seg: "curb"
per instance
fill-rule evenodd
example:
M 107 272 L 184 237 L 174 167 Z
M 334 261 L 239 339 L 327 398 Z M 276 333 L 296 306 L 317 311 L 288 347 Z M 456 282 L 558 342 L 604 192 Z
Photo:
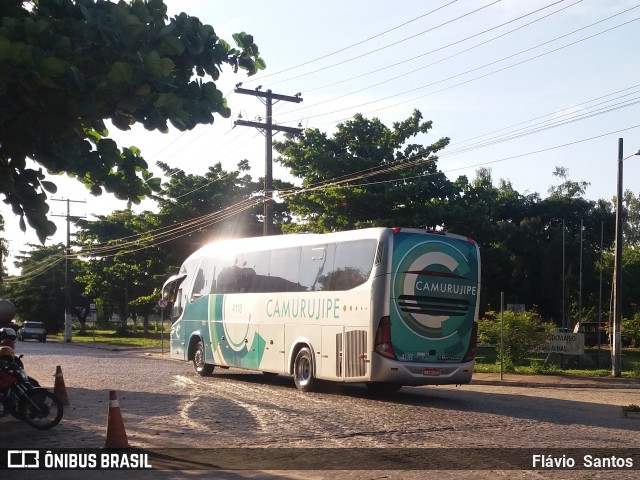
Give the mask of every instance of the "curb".
M 588 382 L 580 383 L 564 382 L 560 381 L 556 382 L 519 381 L 497 380 L 472 380 L 470 385 L 487 385 L 509 387 L 546 388 L 559 388 L 594 389 L 640 389 L 640 384 L 612 383 L 608 383 Z

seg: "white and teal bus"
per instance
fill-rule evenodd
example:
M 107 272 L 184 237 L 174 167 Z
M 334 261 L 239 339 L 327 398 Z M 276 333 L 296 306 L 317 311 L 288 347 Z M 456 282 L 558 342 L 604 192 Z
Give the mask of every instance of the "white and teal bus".
M 223 368 L 235 367 L 275 374 L 293 375 L 296 386 L 303 391 L 311 390 L 318 380 L 365 383 L 370 389 L 395 390 L 405 386 L 469 383 L 472 377 L 476 344 L 480 277 L 479 247 L 470 237 L 400 228 L 371 228 L 327 234 L 297 234 L 218 241 L 200 248 L 185 261 L 178 274 L 166 281 L 162 296 L 171 303 L 172 324 L 170 346 L 172 357 L 192 362 L 198 375 L 210 375 L 216 366 Z

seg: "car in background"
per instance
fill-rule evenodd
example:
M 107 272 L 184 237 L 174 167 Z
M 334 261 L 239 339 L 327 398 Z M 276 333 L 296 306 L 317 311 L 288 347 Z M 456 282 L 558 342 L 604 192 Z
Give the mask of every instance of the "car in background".
M 42 343 L 46 341 L 46 330 L 44 324 L 41 322 L 29 321 L 25 321 L 22 325 L 17 332 L 17 340 L 22 341 L 29 339 L 35 339 Z
M 581 322 L 574 333 L 584 333 L 584 343 L 585 347 L 593 347 L 598 345 L 605 346 L 609 345 L 609 336 L 606 331 L 604 322 L 599 323 L 597 322 Z

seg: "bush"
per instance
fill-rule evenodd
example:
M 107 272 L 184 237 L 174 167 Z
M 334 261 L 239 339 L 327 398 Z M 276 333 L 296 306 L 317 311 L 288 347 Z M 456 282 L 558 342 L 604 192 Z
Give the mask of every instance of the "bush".
M 632 319 L 623 318 L 621 322 L 620 331 L 620 336 L 624 346 L 640 347 L 640 313 L 636 313 Z M 609 336 L 613 335 L 613 328 L 611 324 L 607 323 L 603 326 L 605 331 Z
M 543 323 L 534 311 L 516 312 L 504 311 L 504 354 L 503 363 L 508 371 L 512 371 L 515 365 L 523 364 L 529 354 L 539 351 L 545 343 L 545 332 L 553 331 L 556 327 L 551 323 Z M 500 314 L 493 312 L 489 312 L 479 321 L 478 330 L 478 342 L 496 345 L 499 349 L 501 341 L 501 321 Z
M 620 334 L 622 339 L 625 340 L 625 344 L 635 347 L 640 347 L 640 313 L 636 313 L 632 319 L 623 319 L 621 323 L 621 330 Z

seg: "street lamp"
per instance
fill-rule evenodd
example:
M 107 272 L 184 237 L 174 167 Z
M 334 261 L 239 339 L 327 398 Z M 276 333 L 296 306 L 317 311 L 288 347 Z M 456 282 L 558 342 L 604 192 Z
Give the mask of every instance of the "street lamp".
M 622 273 L 622 243 L 623 239 L 622 208 L 623 186 L 623 161 L 635 155 L 640 155 L 640 149 L 633 154 L 623 158 L 623 139 L 619 137 L 618 166 L 616 209 L 615 246 L 614 275 L 613 294 L 613 314 L 614 312 L 613 323 L 612 356 L 612 376 L 617 377 L 621 377 L 621 351 L 622 349 L 620 333 L 621 319 L 621 295 Z

